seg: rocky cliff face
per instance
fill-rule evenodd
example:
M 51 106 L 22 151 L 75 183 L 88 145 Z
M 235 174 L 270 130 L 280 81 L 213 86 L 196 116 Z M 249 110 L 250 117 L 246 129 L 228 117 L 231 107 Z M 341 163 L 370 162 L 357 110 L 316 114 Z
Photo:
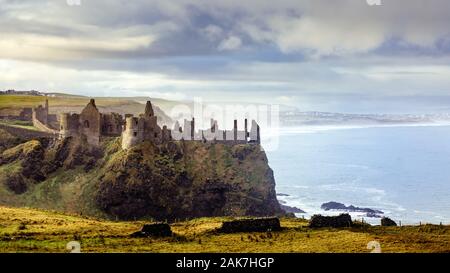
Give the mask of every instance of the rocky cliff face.
M 159 220 L 170 220 L 208 216 L 266 216 L 283 214 L 276 198 L 274 178 L 265 154 L 258 145 L 230 145 L 195 142 L 172 142 L 162 145 L 156 145 L 145 143 L 125 151 L 120 148 L 120 139 L 112 138 L 103 142 L 99 149 L 90 149 L 83 139 L 68 139 L 54 143 L 45 143 L 35 140 L 4 151 L 0 156 L 0 204 L 26 206 L 60 210 L 108 218 L 129 219 L 153 218 Z

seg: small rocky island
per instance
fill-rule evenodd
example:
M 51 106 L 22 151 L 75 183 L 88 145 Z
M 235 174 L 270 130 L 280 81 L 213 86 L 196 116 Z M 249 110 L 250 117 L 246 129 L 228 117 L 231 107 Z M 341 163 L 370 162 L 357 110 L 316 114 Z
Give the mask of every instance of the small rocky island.
M 369 208 L 362 208 L 351 205 L 347 206 L 344 204 L 332 201 L 328 202 L 321 205 L 321 209 L 325 210 L 326 211 L 333 210 L 337 211 L 354 212 L 359 212 L 366 213 L 366 216 L 369 217 L 377 218 L 381 218 L 380 214 L 384 214 L 384 212 L 383 211 Z

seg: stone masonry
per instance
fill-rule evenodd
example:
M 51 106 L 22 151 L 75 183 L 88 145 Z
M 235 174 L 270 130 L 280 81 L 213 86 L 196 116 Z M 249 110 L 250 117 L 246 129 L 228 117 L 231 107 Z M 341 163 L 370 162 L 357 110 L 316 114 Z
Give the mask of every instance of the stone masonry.
M 245 123 L 244 130 L 238 130 L 237 124 L 237 120 L 234 121 L 234 126 L 232 130 L 220 130 L 216 121 L 211 119 L 211 127 L 206 130 L 195 130 L 195 119 L 184 121 L 184 128 L 176 122 L 173 130 L 168 129 L 167 126 L 160 127 L 157 122 L 157 116 L 155 116 L 152 104 L 148 101 L 145 108 L 145 112 L 137 117 L 130 115 L 126 115 L 125 118 L 116 113 L 112 113 L 106 114 L 100 113 L 95 104 L 95 100 L 91 99 L 88 105 L 84 108 L 80 114 L 62 113 L 60 119 L 60 138 L 75 137 L 85 137 L 90 145 L 99 146 L 102 137 L 113 136 L 122 136 L 122 149 L 128 149 L 145 141 L 149 141 L 156 144 L 159 144 L 174 140 L 193 141 L 211 141 L 230 144 L 242 144 L 251 143 L 260 144 L 260 128 L 256 121 L 252 121 L 251 130 L 248 132 L 248 122 L 245 118 Z

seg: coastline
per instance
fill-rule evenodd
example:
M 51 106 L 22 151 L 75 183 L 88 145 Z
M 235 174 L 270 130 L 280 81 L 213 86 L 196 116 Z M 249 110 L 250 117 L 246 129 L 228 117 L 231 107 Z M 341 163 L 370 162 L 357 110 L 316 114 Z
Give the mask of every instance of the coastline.
M 284 201 L 286 205 L 300 208 L 307 212 L 296 216 L 308 218 L 315 214 L 336 215 L 340 211 L 325 211 L 320 209 L 321 204 L 331 201 L 335 201 L 349 205 L 379 209 L 385 212 L 385 216 L 406 225 L 417 225 L 426 223 L 439 224 L 450 224 L 450 216 L 445 208 L 448 204 L 448 193 L 446 160 L 450 146 L 446 143 L 450 133 L 450 124 L 442 123 L 425 124 L 400 124 L 385 126 L 319 127 L 285 128 L 281 129 L 279 150 L 268 152 L 269 164 L 274 170 L 277 188 L 277 193 L 285 193 L 291 196 L 279 196 L 278 199 Z M 381 219 L 367 217 L 362 213 L 351 213 L 351 217 L 378 225 Z M 321 130 L 309 130 L 318 128 Z

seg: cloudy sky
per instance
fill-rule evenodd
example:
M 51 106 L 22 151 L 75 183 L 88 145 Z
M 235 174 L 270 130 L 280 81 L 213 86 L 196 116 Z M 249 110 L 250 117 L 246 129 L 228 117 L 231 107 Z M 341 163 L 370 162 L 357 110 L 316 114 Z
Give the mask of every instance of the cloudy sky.
M 303 110 L 354 112 L 406 112 L 411 113 L 450 112 L 450 0 L 382 0 L 382 6 L 369 6 L 365 0 L 279 0 L 275 1 L 255 0 L 182 0 L 176 1 L 80 0 L 81 5 L 69 5 L 77 0 L 0 0 L 0 89 L 34 89 L 51 92 L 65 92 L 93 96 L 149 96 L 170 99 L 183 100 L 201 97 L 205 100 L 240 100 L 294 105 Z

